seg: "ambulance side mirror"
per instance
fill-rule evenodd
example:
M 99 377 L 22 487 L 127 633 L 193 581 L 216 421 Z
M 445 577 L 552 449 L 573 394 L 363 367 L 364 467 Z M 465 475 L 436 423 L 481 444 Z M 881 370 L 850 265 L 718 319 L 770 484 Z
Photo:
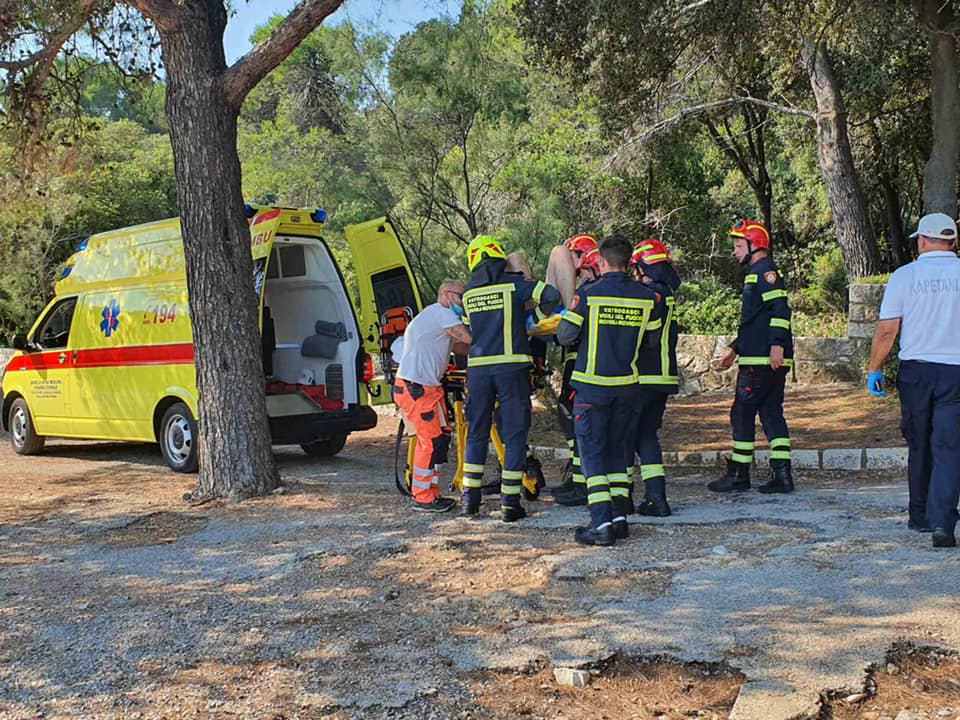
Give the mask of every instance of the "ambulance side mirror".
M 11 339 L 11 346 L 15 349 L 25 351 L 29 350 L 26 334 L 14 334 Z

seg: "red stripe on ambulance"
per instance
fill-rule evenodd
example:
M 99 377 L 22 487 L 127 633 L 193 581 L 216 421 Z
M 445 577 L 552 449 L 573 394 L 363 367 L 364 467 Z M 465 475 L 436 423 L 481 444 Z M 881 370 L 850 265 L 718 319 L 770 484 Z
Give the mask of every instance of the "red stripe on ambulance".
M 57 350 L 38 353 L 26 353 L 12 358 L 7 367 L 7 371 L 26 370 L 41 370 L 73 368 L 128 367 L 151 365 L 194 364 L 194 348 L 192 343 L 173 343 L 159 345 L 88 349 L 82 350 Z

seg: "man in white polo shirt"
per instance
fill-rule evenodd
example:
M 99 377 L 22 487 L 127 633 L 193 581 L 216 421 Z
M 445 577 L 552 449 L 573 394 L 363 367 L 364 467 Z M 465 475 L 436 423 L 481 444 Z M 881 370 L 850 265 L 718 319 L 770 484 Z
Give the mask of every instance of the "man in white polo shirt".
M 923 216 L 912 238 L 918 238 L 919 259 L 895 271 L 886 287 L 873 340 L 867 385 L 873 395 L 884 396 L 882 366 L 900 333 L 900 367 L 897 382 L 901 406 L 901 429 L 908 444 L 909 528 L 921 532 L 933 532 L 933 547 L 954 547 L 960 495 L 960 259 L 956 255 L 957 225 L 948 215 L 937 213 Z
M 404 333 L 403 349 L 393 390 L 393 398 L 415 430 L 417 438 L 411 489 L 414 510 L 424 512 L 446 512 L 456 504 L 453 499 L 441 497 L 439 491 L 439 465 L 445 462 L 451 435 L 445 417 L 445 404 L 442 378 L 448 366 L 451 351 L 456 343 L 470 344 L 471 335 L 462 322 L 462 299 L 464 284 L 458 281 L 446 281 L 440 286 L 437 302 L 423 309 L 412 321 Z M 457 351 L 467 352 L 462 345 Z

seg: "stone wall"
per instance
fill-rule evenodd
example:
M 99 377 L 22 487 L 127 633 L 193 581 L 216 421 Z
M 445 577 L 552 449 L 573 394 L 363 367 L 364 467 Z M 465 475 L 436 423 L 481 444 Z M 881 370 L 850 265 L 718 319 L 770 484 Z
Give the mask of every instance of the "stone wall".
M 693 395 L 708 391 L 734 387 L 736 367 L 726 370 L 718 370 L 718 363 L 732 340 L 733 336 L 691 335 L 681 335 L 678 344 L 678 362 L 681 378 L 681 395 Z M 842 382 L 854 382 L 860 380 L 860 371 L 854 344 L 848 338 L 830 338 L 796 337 L 795 343 L 796 382 L 804 384 Z
M 5 369 L 6 364 L 12 355 L 14 351 L 13 349 L 4 348 L 0 347 L 0 374 L 2 374 L 3 367 Z
M 864 363 L 868 357 L 885 284 L 853 284 L 849 289 L 848 338 L 795 337 L 795 361 L 797 382 L 803 384 L 816 384 L 836 382 L 858 382 L 862 379 Z M 732 340 L 732 336 L 680 335 L 678 349 L 678 359 L 681 377 L 681 395 L 692 395 L 713 390 L 732 388 L 736 374 L 736 367 L 722 372 L 716 366 Z
M 849 287 L 848 338 L 853 344 L 857 355 L 864 359 L 869 356 L 869 352 L 879 313 L 879 309 L 885 289 L 885 284 L 854 284 Z

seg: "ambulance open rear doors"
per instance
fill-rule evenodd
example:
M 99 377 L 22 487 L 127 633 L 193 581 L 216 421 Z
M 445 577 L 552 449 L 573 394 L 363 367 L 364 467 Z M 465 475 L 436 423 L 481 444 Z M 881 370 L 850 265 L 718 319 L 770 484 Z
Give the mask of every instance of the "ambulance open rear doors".
M 394 332 L 402 333 L 405 325 L 402 321 L 391 329 L 391 318 L 407 317 L 407 322 L 422 309 L 423 303 L 409 263 L 394 227 L 386 217 L 383 217 L 345 228 L 345 236 L 350 249 L 357 277 L 359 296 L 360 331 L 365 352 L 371 357 L 381 357 L 381 373 L 367 383 L 371 405 L 382 405 L 392 402 L 388 373 L 383 373 L 390 360 L 387 342 Z

